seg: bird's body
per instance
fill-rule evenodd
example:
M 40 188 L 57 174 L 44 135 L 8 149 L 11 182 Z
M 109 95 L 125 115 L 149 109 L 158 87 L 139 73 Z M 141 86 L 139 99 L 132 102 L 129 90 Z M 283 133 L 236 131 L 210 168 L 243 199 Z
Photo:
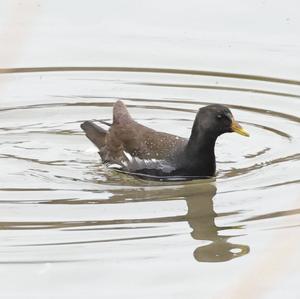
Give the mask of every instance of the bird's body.
M 190 138 L 186 139 L 181 137 L 166 133 L 156 131 L 140 124 L 133 120 L 123 102 L 119 100 L 115 104 L 113 110 L 113 122 L 107 131 L 89 120 L 85 122 L 80 126 L 85 132 L 88 138 L 98 147 L 101 158 L 104 163 L 130 173 L 142 173 L 157 176 L 193 176 L 201 177 L 214 175 L 216 168 L 214 149 L 217 137 L 223 133 L 233 131 L 232 124 L 234 121 L 240 134 L 246 135 L 246 132 L 233 120 L 231 112 L 225 106 L 219 105 L 211 105 L 199 109 L 195 120 Z

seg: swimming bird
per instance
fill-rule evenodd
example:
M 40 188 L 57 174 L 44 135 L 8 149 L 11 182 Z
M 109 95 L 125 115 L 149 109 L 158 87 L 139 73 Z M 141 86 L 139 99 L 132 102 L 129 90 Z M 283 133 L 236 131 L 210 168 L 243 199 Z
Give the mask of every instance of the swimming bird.
M 80 125 L 86 135 L 94 144 L 99 149 L 99 153 L 102 161 L 110 167 L 134 174 L 140 174 L 169 177 L 209 177 L 214 176 L 216 172 L 215 143 L 218 137 L 224 133 L 231 132 L 235 132 L 244 136 L 250 136 L 233 117 L 232 113 L 226 106 L 218 104 L 213 104 L 200 108 L 197 113 L 194 121 L 189 139 L 184 138 L 163 132 L 156 131 L 136 122 L 130 115 L 124 103 L 120 99 L 113 105 L 113 120 L 112 124 L 103 121 L 99 121 L 110 128 L 107 130 L 91 121 L 86 121 Z

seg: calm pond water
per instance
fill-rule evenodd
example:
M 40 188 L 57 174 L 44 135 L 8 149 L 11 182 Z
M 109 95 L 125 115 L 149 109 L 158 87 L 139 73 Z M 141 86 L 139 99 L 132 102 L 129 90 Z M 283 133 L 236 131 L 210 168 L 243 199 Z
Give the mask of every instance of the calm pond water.
M 0 68 L 0 242 L 0 282 L 3 298 L 272 298 L 299 298 L 300 168 L 300 44 L 299 3 L 289 0 L 283 6 L 265 1 L 249 1 L 247 5 L 233 0 L 225 7 L 218 1 L 191 1 L 189 5 L 174 1 L 148 3 L 113 1 L 109 4 L 90 0 L 90 7 L 77 3 L 71 12 L 65 2 L 5 1 L 1 4 L 11 14 L 2 15 L 0 40 L 5 43 Z M 244 138 L 236 134 L 226 134 L 218 139 L 216 150 L 218 172 L 216 179 L 174 183 L 145 181 L 109 170 L 102 165 L 96 150 L 79 127 L 84 120 L 111 120 L 112 106 L 118 98 L 123 99 L 135 119 L 146 126 L 188 138 L 197 109 L 211 103 L 221 103 L 230 107 L 236 119 L 249 131 L 251 138 Z

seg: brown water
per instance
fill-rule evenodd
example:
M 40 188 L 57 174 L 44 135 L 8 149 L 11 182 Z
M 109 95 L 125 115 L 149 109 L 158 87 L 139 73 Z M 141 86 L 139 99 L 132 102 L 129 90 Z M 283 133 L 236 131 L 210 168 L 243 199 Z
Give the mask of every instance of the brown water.
M 85 17 L 85 22 L 72 29 L 61 14 L 55 16 L 49 3 L 44 5 L 42 17 L 36 17 L 37 28 L 33 29 L 32 38 L 18 63 L 3 64 L 0 73 L 0 166 L 0 286 L 5 298 L 255 298 L 300 298 L 299 282 L 300 168 L 300 87 L 298 54 L 300 49 L 299 36 L 293 40 L 293 30 L 284 29 L 275 21 L 280 12 L 274 8 L 273 22 L 284 42 L 273 39 L 259 43 L 270 31 L 261 32 L 254 23 L 249 43 L 234 39 L 224 44 L 227 34 L 213 30 L 210 41 L 195 34 L 198 23 L 192 17 L 191 26 L 194 37 L 184 36 L 178 28 L 175 16 L 171 18 L 175 29 L 167 29 L 159 23 L 148 27 L 146 20 L 143 24 L 147 31 L 142 33 L 128 21 L 133 5 L 124 9 L 125 26 L 117 35 L 113 26 L 109 34 L 97 28 L 89 32 L 96 19 Z M 250 132 L 251 138 L 243 138 L 236 134 L 226 134 L 219 138 L 216 148 L 218 174 L 216 179 L 169 183 L 145 181 L 108 170 L 102 165 L 96 150 L 84 135 L 79 126 L 84 120 L 96 119 L 111 120 L 112 104 L 119 98 L 123 98 L 134 118 L 144 125 L 188 138 L 197 108 L 212 103 L 220 103 L 228 105 L 239 122 Z M 47 52 L 45 63 L 41 63 L 45 50 L 44 33 L 76 30 L 80 30 L 79 43 L 77 34 L 61 44 L 60 36 L 49 36 L 48 46 L 55 40 L 58 49 L 78 43 L 85 54 L 93 54 L 86 64 L 77 61 L 79 53 L 75 47 L 74 58 L 63 51 L 64 63 Z M 109 43 L 102 48 L 93 38 L 100 32 L 108 41 L 125 42 L 120 53 L 107 53 L 107 49 L 117 50 Z M 207 61 L 201 63 L 195 54 L 197 49 L 203 50 Z M 84 38 L 93 41 L 98 52 L 82 43 Z M 58 29 L 52 28 L 47 22 L 51 17 L 58 21 Z M 142 43 L 140 57 L 129 49 Z M 66 13 L 72 19 L 81 14 L 78 6 L 76 11 Z M 126 35 L 126 27 L 130 32 L 135 28 L 137 36 Z M 228 7 L 223 15 L 235 15 Z M 27 59 L 33 48 L 37 55 Z M 122 64 L 120 58 L 130 52 Z M 235 26 L 228 23 L 228 33 Z M 152 52 L 162 48 L 160 55 Z M 217 49 L 225 50 L 216 56 Z M 261 4 L 265 11 L 270 6 Z M 195 16 L 194 11 L 189 10 L 190 16 Z M 207 12 L 214 15 L 208 5 Z M 293 13 L 283 15 L 284 20 Z M 180 11 L 178 2 L 174 9 Z M 179 48 L 182 40 L 187 42 Z

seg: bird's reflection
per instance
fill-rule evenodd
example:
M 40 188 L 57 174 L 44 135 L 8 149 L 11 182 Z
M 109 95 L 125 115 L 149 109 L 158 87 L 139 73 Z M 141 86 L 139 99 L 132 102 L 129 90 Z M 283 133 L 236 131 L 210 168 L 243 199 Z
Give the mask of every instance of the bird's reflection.
M 240 244 L 231 243 L 229 240 L 232 236 L 225 236 L 220 234 L 221 231 L 228 227 L 220 227 L 215 224 L 215 220 L 218 215 L 214 210 L 213 199 L 216 193 L 216 187 L 211 184 L 206 184 L 201 186 L 195 186 L 198 192 L 188 192 L 185 198 L 187 203 L 188 211 L 186 215 L 186 219 L 192 229 L 191 236 L 196 240 L 203 240 L 210 241 L 209 245 L 200 246 L 194 250 L 194 255 L 195 259 L 200 262 L 222 262 L 230 260 L 237 257 L 243 256 L 249 252 L 249 246 Z
M 133 201 L 136 199 L 140 201 L 145 194 L 147 198 L 142 199 L 143 201 L 166 200 L 177 200 L 175 199 L 185 200 L 188 208 L 186 215 L 175 216 L 150 219 L 141 219 L 137 222 L 143 223 L 147 222 L 155 223 L 178 222 L 187 221 L 192 230 L 191 235 L 194 240 L 208 241 L 209 244 L 197 247 L 194 251 L 194 256 L 197 261 L 202 262 L 224 262 L 244 255 L 249 252 L 249 246 L 230 242 L 230 240 L 233 236 L 221 234 L 223 230 L 236 229 L 241 229 L 241 226 L 235 226 L 227 227 L 217 226 L 215 222 L 217 217 L 222 215 L 217 214 L 214 209 L 214 205 L 213 201 L 217 190 L 214 183 L 211 182 L 203 183 L 193 182 L 188 182 L 173 187 L 164 185 L 163 188 L 151 189 L 146 191 L 142 188 L 140 192 L 136 190 L 128 194 Z M 123 194 L 115 195 L 110 199 L 118 202 L 122 201 Z M 232 215 L 238 212 L 233 212 L 225 215 Z
M 193 252 L 194 258 L 199 262 L 224 262 L 244 255 L 249 252 L 249 246 L 241 244 L 237 244 L 229 241 L 235 236 L 226 234 L 231 229 L 242 229 L 242 225 L 230 226 L 216 226 L 216 218 L 225 215 L 216 213 L 214 209 L 214 199 L 217 190 L 214 183 L 210 181 L 197 180 L 199 181 L 186 182 L 173 184 L 167 184 L 163 183 L 156 185 L 151 182 L 145 186 L 145 181 L 138 185 L 138 181 L 134 181 L 133 186 L 126 185 L 129 188 L 121 188 L 106 190 L 111 192 L 111 196 L 105 200 L 91 200 L 87 202 L 90 204 L 122 204 L 138 202 L 154 202 L 185 200 L 187 207 L 187 214 L 166 216 L 150 218 L 143 218 L 121 219 L 115 218 L 107 220 L 99 220 L 65 223 L 55 223 L 55 227 L 64 227 L 79 229 L 89 229 L 90 226 L 98 226 L 98 229 L 113 225 L 118 226 L 132 224 L 138 224 L 187 222 L 191 228 L 191 237 L 196 240 L 199 240 L 199 245 Z M 65 200 L 53 200 L 48 203 L 55 204 L 61 203 L 66 204 L 87 204 L 86 200 L 81 201 Z M 124 235 L 124 238 L 110 241 L 131 240 Z M 233 212 L 225 214 L 227 216 L 233 215 L 239 212 Z M 49 228 L 50 223 L 45 223 L 46 227 Z

